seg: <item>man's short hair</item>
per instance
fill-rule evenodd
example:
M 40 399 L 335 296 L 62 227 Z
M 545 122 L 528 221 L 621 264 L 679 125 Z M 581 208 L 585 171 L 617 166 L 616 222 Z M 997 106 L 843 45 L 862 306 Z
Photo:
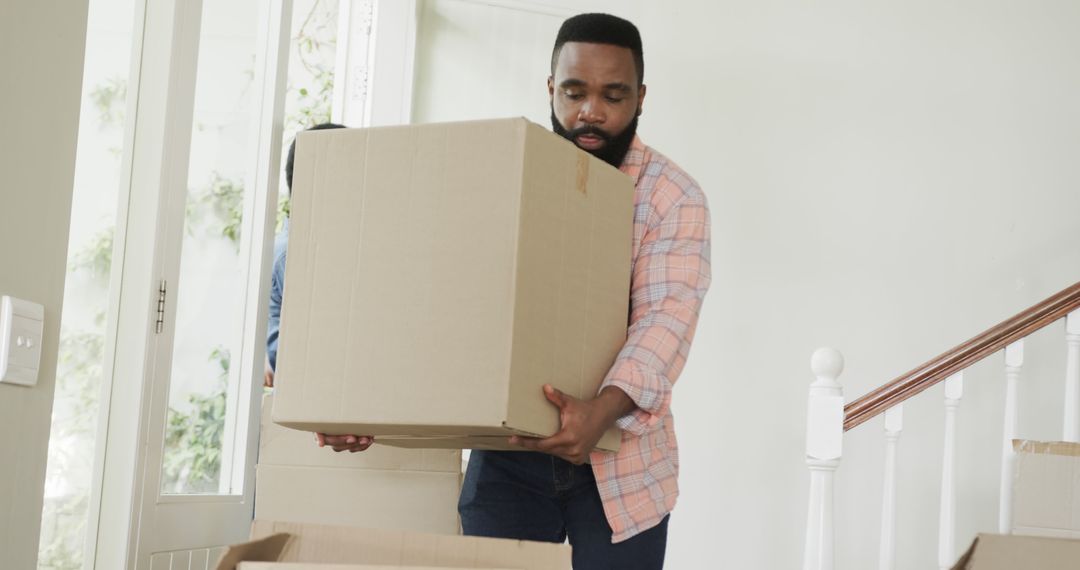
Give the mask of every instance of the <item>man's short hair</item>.
M 295 137 L 290 146 L 288 153 L 285 169 L 286 182 L 288 190 L 291 196 L 291 191 L 293 176 L 295 153 L 295 146 L 296 142 Z M 310 131 L 332 129 L 347 128 L 343 125 L 328 122 L 315 125 L 305 130 Z
M 644 67 L 642 41 L 638 28 L 629 21 L 609 14 L 599 13 L 588 13 L 571 17 L 563 23 L 557 35 L 552 55 L 551 66 L 553 77 L 562 46 L 568 42 L 577 42 L 606 44 L 629 48 L 633 54 L 639 86 L 644 83 Z

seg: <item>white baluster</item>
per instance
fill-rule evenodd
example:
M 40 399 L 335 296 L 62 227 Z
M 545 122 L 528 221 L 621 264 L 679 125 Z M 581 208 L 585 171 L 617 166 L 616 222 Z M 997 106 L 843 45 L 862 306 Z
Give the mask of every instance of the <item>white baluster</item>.
M 897 442 L 900 437 L 903 425 L 903 404 L 898 404 L 884 413 L 885 433 L 885 466 L 879 560 L 879 570 L 892 570 L 895 566 L 895 532 L 896 510 L 895 506 L 896 486 L 896 458 Z
M 956 560 L 955 529 L 956 495 L 955 473 L 956 413 L 963 393 L 963 372 L 950 376 L 945 382 L 945 422 L 944 445 L 939 524 L 939 544 L 938 561 L 940 569 L 945 570 L 952 568 Z
M 1012 442 L 1017 436 L 1018 382 L 1020 378 L 1024 355 L 1024 341 L 1021 340 L 1007 346 L 1005 350 L 1005 368 L 1006 384 L 1003 429 L 1003 438 L 999 503 L 999 518 L 998 531 L 1002 534 L 1009 534 L 1011 530 L 1012 510 L 1012 483 L 1014 460 L 1015 455 Z
M 1064 441 L 1075 442 L 1080 442 L 1080 308 L 1070 313 L 1066 318 L 1067 365 L 1066 370 L 1064 428 Z
M 843 369 L 844 362 L 841 354 L 833 348 L 820 348 L 812 355 L 811 367 L 816 379 L 811 385 L 808 404 L 806 461 L 810 471 L 811 480 L 806 540 L 804 554 L 803 570 L 834 570 L 833 495 L 833 478 L 842 455 L 843 421 L 844 417 L 842 389 L 837 380 Z

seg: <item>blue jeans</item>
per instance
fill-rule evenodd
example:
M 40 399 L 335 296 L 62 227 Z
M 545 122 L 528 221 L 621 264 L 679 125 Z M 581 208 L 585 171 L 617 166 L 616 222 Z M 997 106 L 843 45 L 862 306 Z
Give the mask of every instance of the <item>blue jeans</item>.
M 459 511 L 465 535 L 563 543 L 568 538 L 573 550 L 573 567 L 577 570 L 662 570 L 666 546 L 668 517 L 655 527 L 617 544 L 611 544 L 612 531 L 605 516 L 591 465 L 576 466 L 552 455 L 532 452 L 477 451 L 471 453 L 459 503 Z

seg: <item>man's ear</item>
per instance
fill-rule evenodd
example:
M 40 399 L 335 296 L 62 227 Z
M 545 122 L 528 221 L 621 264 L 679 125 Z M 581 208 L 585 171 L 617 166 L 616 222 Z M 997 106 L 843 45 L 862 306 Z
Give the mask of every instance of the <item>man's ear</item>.
M 642 84 L 639 88 L 638 101 L 636 116 L 640 116 L 643 112 L 643 101 L 644 101 L 647 89 L 646 85 Z
M 549 99 L 553 99 L 554 93 L 554 79 L 552 75 L 547 78 L 547 86 L 549 94 Z

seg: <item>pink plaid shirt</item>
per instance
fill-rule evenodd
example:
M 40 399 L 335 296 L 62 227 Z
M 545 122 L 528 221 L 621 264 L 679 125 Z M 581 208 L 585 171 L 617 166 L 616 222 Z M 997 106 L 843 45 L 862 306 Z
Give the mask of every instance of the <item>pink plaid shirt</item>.
M 674 507 L 678 493 L 678 452 L 670 404 L 673 385 L 683 368 L 691 346 L 702 302 L 710 281 L 710 224 L 706 198 L 696 182 L 666 157 L 646 146 L 636 136 L 620 169 L 636 181 L 630 319 L 627 340 L 601 387 L 615 386 L 627 393 L 639 408 L 616 422 L 622 430 L 622 444 L 619 453 L 593 452 L 590 457 L 606 516 L 613 531 L 612 542 L 620 542 L 659 524 Z

